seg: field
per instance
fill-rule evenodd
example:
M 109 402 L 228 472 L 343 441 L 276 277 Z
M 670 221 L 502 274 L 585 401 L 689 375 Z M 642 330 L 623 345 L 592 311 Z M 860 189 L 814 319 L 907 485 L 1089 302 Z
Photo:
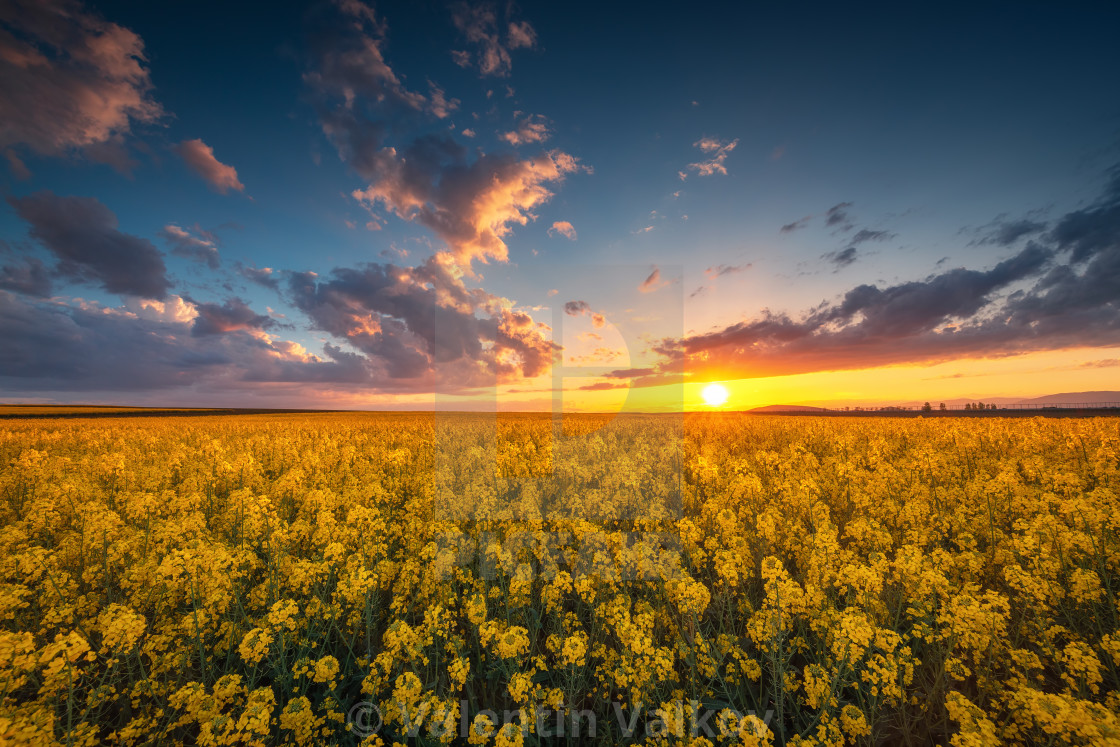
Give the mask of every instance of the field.
M 548 417 L 381 414 L 293 414 L 0 421 L 0 744 L 497 744 L 647 742 L 651 744 L 1120 744 L 1120 419 L 969 419 L 801 418 L 706 414 L 680 416 L 568 416 L 558 430 Z

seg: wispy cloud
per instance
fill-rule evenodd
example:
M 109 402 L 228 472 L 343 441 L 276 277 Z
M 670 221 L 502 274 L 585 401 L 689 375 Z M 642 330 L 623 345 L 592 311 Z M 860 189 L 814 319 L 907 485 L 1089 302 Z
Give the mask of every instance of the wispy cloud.
M 726 175 L 728 173 L 725 163 L 729 154 L 735 149 L 738 143 L 738 139 L 724 141 L 711 137 L 704 137 L 694 143 L 694 147 L 698 148 L 708 157 L 700 161 L 689 164 L 687 168 L 701 176 L 710 176 L 716 174 Z M 686 177 L 687 173 L 682 171 L 678 174 L 683 181 Z
M 732 265 L 723 264 L 716 266 L 710 267 L 705 270 L 705 274 L 714 279 L 723 276 L 740 273 L 752 267 L 752 263 L 744 263 L 746 264 Z
M 196 235 L 174 224 L 167 224 L 159 233 L 171 248 L 172 254 L 206 264 L 212 269 L 217 269 L 220 265 L 220 261 L 216 238 L 213 234 L 195 227 Z
M 662 279 L 661 270 L 655 266 L 652 271 L 638 286 L 638 290 L 643 293 L 650 293 L 671 284 L 671 281 Z
M 492 3 L 480 3 L 473 6 L 461 2 L 453 12 L 452 19 L 455 26 L 474 48 L 473 52 L 465 50 L 452 50 L 454 62 L 462 67 L 475 67 L 482 76 L 507 77 L 512 68 L 511 50 L 535 48 L 537 41 L 536 32 L 528 21 L 508 18 L 504 26 L 500 23 L 497 8 Z M 507 16 L 512 6 L 506 5 Z
M 826 211 L 825 218 L 825 224 L 827 227 L 834 228 L 841 231 L 846 231 L 854 228 L 848 213 L 848 208 L 852 207 L 853 203 L 849 202 L 843 202 L 833 206 Z
M 597 328 L 601 328 L 605 326 L 606 320 L 603 314 L 594 311 L 586 301 L 580 300 L 575 301 L 569 301 L 564 304 L 564 310 L 567 315 L 574 316 L 587 315 L 591 319 L 593 327 Z
M 813 216 L 806 216 L 800 219 L 784 225 L 780 229 L 779 233 L 791 233 L 806 227 L 809 223 L 812 217 Z
M 547 140 L 551 134 L 547 121 L 541 115 L 530 115 L 520 120 L 516 129 L 502 133 L 498 137 L 513 146 L 541 143 Z

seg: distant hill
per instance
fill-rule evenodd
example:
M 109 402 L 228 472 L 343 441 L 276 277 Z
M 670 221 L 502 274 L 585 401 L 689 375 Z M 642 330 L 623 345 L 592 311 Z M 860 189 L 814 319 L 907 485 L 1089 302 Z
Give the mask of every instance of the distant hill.
M 1053 394 L 1035 398 L 1025 399 L 1010 397 L 991 397 L 957 398 L 941 400 L 930 400 L 932 407 L 936 410 L 942 401 L 949 406 L 961 406 L 979 401 L 999 406 L 1016 405 L 1052 405 L 1108 403 L 1120 402 L 1120 391 L 1089 391 Z M 921 407 L 924 401 L 912 401 L 874 404 L 866 402 L 853 402 L 843 401 L 837 402 L 830 407 L 818 407 L 802 405 L 782 404 L 770 405 L 754 408 L 750 412 L 762 413 L 771 412 L 812 412 L 840 410 L 846 406 L 870 409 L 892 406 L 915 408 Z
M 1120 391 L 1092 391 L 1088 392 L 1080 392 L 1053 394 L 1031 399 L 1020 400 L 1016 404 L 1069 404 L 1111 402 L 1120 402 Z

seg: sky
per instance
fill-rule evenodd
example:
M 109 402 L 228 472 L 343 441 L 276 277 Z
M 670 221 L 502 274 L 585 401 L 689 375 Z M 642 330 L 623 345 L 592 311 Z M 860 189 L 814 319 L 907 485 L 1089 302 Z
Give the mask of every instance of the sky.
M 1114 93 L 1120 50 L 1113 38 L 1120 10 L 1108 3 L 974 3 L 958 9 L 908 4 L 693 4 L 667 9 L 636 3 L 337 2 L 249 4 L 1 0 L 0 16 L 0 401 L 178 406 L 539 410 L 703 410 L 702 387 L 721 382 L 732 410 L 777 403 L 868 405 L 1120 389 L 1120 104 Z

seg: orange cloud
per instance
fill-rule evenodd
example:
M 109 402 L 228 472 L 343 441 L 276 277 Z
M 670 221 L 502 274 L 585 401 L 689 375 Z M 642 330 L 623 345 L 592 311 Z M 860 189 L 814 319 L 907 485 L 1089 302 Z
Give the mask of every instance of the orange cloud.
M 730 152 L 734 150 L 738 143 L 738 139 L 725 142 L 711 137 L 704 137 L 694 143 L 694 147 L 698 148 L 704 153 L 710 155 L 708 159 L 689 164 L 688 168 L 694 171 L 701 176 L 708 176 L 716 174 L 728 174 L 725 163 Z M 684 171 L 679 173 L 682 180 L 687 176 Z
M 655 266 L 653 270 L 642 283 L 639 283 L 638 290 L 643 293 L 650 293 L 668 285 L 669 281 L 662 280 L 660 269 Z
M 235 168 L 219 161 L 215 158 L 212 148 L 204 143 L 200 138 L 181 142 L 175 149 L 178 154 L 191 169 L 208 183 L 213 189 L 221 194 L 226 194 L 231 189 L 240 192 L 244 192 L 244 186 L 240 181 Z
M 552 224 L 548 231 L 549 236 L 561 235 L 572 241 L 577 240 L 577 233 L 572 224 L 567 221 L 557 221 Z
M 546 122 L 541 115 L 530 115 L 519 122 L 517 129 L 503 133 L 498 137 L 513 146 L 543 142 L 549 138 L 551 133 Z
M 559 151 L 551 151 L 527 160 L 519 160 L 507 155 L 482 155 L 472 163 L 465 162 L 465 150 L 449 139 L 423 138 L 400 153 L 394 148 L 384 148 L 377 155 L 376 179 L 365 189 L 353 192 L 354 197 L 371 209 L 379 203 L 404 220 L 418 222 L 432 229 L 447 244 L 449 252 L 456 262 L 467 267 L 474 261 L 508 261 L 508 248 L 504 241 L 514 225 L 524 225 L 537 217 L 532 211 L 551 198 L 550 184 L 561 182 L 569 174 L 585 169 L 576 158 Z
M 60 155 L 78 148 L 93 160 L 109 163 L 125 172 L 133 165 L 122 142 L 134 123 L 154 122 L 164 114 L 161 106 L 149 96 L 152 85 L 145 61 L 143 41 L 137 34 L 83 9 L 79 3 L 56 0 L 15 0 L 4 5 L 4 30 L 0 39 L 0 73 L 6 84 L 0 88 L 0 108 L 4 113 L 4 125 L 0 130 L 0 149 L 21 144 L 42 155 Z

